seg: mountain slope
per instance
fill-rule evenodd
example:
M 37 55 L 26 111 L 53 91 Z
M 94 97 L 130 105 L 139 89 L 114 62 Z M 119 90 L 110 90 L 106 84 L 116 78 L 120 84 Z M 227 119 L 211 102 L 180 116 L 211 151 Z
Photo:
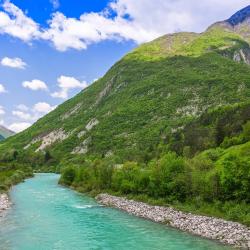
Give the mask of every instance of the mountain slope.
M 119 163 L 128 159 L 142 161 L 146 158 L 153 157 L 159 144 L 167 144 L 165 139 L 171 131 L 182 126 L 191 120 L 198 117 L 206 110 L 242 102 L 249 98 L 250 92 L 250 69 L 248 65 L 239 61 L 248 62 L 249 44 L 239 35 L 220 26 L 215 26 L 202 34 L 182 33 L 165 36 L 142 46 L 130 53 L 112 67 L 108 73 L 101 79 L 72 99 L 61 105 L 54 111 L 40 120 L 33 126 L 24 132 L 10 139 L 4 144 L 0 146 L 0 151 L 12 150 L 13 146 L 18 150 L 26 152 L 40 152 L 49 150 L 56 159 L 67 160 L 91 156 L 102 157 L 106 155 L 114 155 Z
M 234 14 L 234 15 L 227 20 L 227 22 L 228 22 L 233 26 L 235 26 L 243 23 L 247 21 L 248 22 L 250 15 L 250 5 L 248 6 Z
M 4 127 L 0 125 L 0 141 L 5 139 L 6 138 L 11 136 L 15 134 L 13 131 L 9 130 Z
M 75 157 L 78 153 L 101 156 L 107 154 L 118 155 L 122 160 L 131 158 L 141 154 L 141 151 L 150 151 L 162 142 L 171 129 L 182 126 L 185 122 L 202 114 L 206 109 L 245 101 L 249 96 L 250 78 L 248 65 L 238 63 L 232 60 L 239 51 L 246 51 L 246 57 L 249 50 L 249 44 L 235 33 L 226 31 L 221 28 L 216 27 L 200 35 L 185 33 L 165 36 L 151 43 L 142 46 L 126 56 L 114 66 L 104 77 L 71 100 L 62 105 L 58 109 L 39 121 L 31 128 L 7 141 L 1 148 L 9 148 L 13 145 L 19 149 L 34 151 L 45 148 L 51 150 L 56 157 L 66 156 L 70 158 Z

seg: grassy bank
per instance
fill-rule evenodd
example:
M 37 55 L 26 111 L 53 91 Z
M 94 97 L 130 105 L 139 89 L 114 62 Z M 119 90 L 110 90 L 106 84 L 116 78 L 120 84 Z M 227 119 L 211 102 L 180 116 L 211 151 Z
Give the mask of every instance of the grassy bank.
M 0 168 L 0 193 L 7 192 L 12 186 L 17 184 L 25 180 L 25 179 L 33 176 L 33 170 L 29 167 L 21 166 L 16 164 L 14 165 L 4 165 L 6 166 L 1 165 Z
M 170 205 L 178 209 L 194 213 L 201 214 L 223 218 L 228 220 L 237 221 L 250 226 L 250 194 L 249 189 L 250 182 L 248 150 L 250 144 L 247 143 L 226 149 L 213 149 L 196 156 L 191 159 L 179 156 L 175 153 L 169 153 L 165 154 L 158 159 L 153 160 L 146 164 L 142 164 L 135 162 L 128 162 L 118 165 L 111 160 L 105 159 L 101 159 L 93 161 L 87 161 L 81 165 L 69 165 L 63 169 L 60 183 L 64 185 L 69 186 L 81 192 L 87 192 L 94 194 L 105 192 L 138 200 L 151 204 L 164 205 Z

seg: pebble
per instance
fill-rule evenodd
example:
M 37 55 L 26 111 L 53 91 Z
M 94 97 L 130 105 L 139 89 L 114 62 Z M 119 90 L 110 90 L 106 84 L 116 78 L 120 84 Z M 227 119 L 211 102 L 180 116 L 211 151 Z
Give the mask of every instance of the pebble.
M 209 239 L 216 240 L 224 244 L 233 246 L 237 248 L 244 249 L 250 249 L 250 228 L 239 223 L 235 222 L 228 221 L 221 219 L 206 216 L 196 215 L 179 211 L 170 207 L 156 206 L 152 206 L 145 203 L 114 196 L 106 194 L 99 194 L 96 198 L 97 201 L 103 205 L 108 206 L 114 207 L 127 212 L 130 214 L 147 219 L 155 222 L 167 224 L 170 226 L 190 233 L 196 235 Z
M 11 205 L 9 198 L 7 194 L 0 194 L 0 217 L 2 216 L 3 212 L 9 209 Z

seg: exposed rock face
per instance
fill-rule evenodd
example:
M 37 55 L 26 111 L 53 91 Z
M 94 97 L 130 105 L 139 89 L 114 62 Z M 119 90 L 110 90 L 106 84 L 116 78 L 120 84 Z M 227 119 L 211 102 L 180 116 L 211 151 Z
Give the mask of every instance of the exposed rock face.
M 35 152 L 43 151 L 45 149 L 49 146 L 56 142 L 57 141 L 62 141 L 68 138 L 71 134 L 72 133 L 67 133 L 61 128 L 57 130 L 55 130 L 53 131 L 48 134 L 43 136 L 39 136 L 35 138 L 27 145 L 22 149 L 26 150 L 31 146 L 38 142 L 42 141 L 41 145 L 37 148 Z
M 68 112 L 64 114 L 61 118 L 63 120 L 67 119 L 74 114 L 78 112 L 77 111 L 81 108 L 82 104 L 83 103 L 78 103 L 75 107 Z
M 107 206 L 111 206 L 122 210 L 136 216 L 151 220 L 155 222 L 167 224 L 172 227 L 200 236 L 210 239 L 219 241 L 219 242 L 237 247 L 244 249 L 250 249 L 250 228 L 247 227 L 238 223 L 223 220 L 211 217 L 204 216 L 194 215 L 190 213 L 185 213 L 174 209 L 170 207 L 154 206 L 149 205 L 144 203 L 113 196 L 106 194 L 99 194 L 96 198 L 100 203 Z
M 26 145 L 23 149 L 26 150 L 31 146 L 40 141 L 41 141 L 42 137 L 36 137 L 38 138 L 34 138 L 30 143 Z
M 90 131 L 93 127 L 99 124 L 99 121 L 95 118 L 93 118 L 86 126 L 86 130 Z
M 112 150 L 108 150 L 110 151 L 106 152 L 105 157 L 110 157 L 114 155 L 114 154 Z
M 86 133 L 86 131 L 84 130 L 82 131 L 80 131 L 77 135 L 78 139 L 79 138 L 83 137 Z
M 36 152 L 42 151 L 57 141 L 62 141 L 66 139 L 67 139 L 70 134 L 65 132 L 63 129 L 59 129 L 54 131 L 53 131 L 46 135 L 47 136 L 42 137 L 42 143 L 39 148 L 36 149 Z
M 243 62 L 247 64 L 250 64 L 250 49 L 241 49 L 239 50 L 234 52 L 233 59 L 234 61 L 239 62 Z
M 100 92 L 98 96 L 95 104 L 96 106 L 101 102 L 103 98 L 107 96 L 111 90 L 114 82 L 114 77 L 112 77 L 110 81 L 106 84 L 105 88 Z
M 98 105 L 101 101 L 110 91 L 112 87 L 112 82 L 109 82 L 105 88 L 104 87 L 103 91 L 101 91 L 96 102 L 96 105 Z
M 91 141 L 91 138 L 90 137 L 85 140 L 78 146 L 72 151 L 72 154 L 86 154 L 88 151 L 88 145 Z

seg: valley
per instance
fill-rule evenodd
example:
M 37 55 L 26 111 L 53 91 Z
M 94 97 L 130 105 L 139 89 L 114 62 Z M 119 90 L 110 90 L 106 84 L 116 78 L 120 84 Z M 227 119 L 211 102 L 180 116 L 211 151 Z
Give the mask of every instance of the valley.
M 224 249 L 224 246 L 202 239 L 198 240 L 189 235 L 127 215 L 113 209 L 101 207 L 90 198 L 105 193 L 109 199 L 104 204 L 120 208 L 119 202 L 142 202 L 147 206 L 165 206 L 176 211 L 185 217 L 197 216 L 216 224 L 218 221 L 224 225 L 225 235 L 214 236 L 210 229 L 208 238 L 218 240 L 223 243 L 245 249 L 249 249 L 250 203 L 250 20 L 250 7 L 246 7 L 227 20 L 213 24 L 202 33 L 182 32 L 165 35 L 151 42 L 140 45 L 113 65 L 105 75 L 40 119 L 27 129 L 15 135 L 0 126 L 0 192 L 5 193 L 10 190 L 11 196 L 16 203 L 7 216 L 16 226 L 18 216 L 29 221 L 30 217 L 24 210 L 38 217 L 37 224 L 32 224 L 23 231 L 18 229 L 13 231 L 15 238 L 8 237 L 8 228 L 2 230 L 3 242 L 13 241 L 15 249 L 28 250 L 27 241 L 21 241 L 23 247 L 15 248 L 17 243 L 23 236 L 36 228 L 35 236 L 31 240 L 34 245 L 38 237 L 45 232 L 39 216 L 50 225 L 54 223 L 60 239 L 49 238 L 46 244 L 56 244 L 54 249 L 64 249 L 65 231 L 60 231 L 54 218 L 62 218 L 65 214 L 65 219 L 60 226 L 65 227 L 69 222 L 72 230 L 71 237 L 76 241 L 70 243 L 71 249 L 79 249 L 79 246 L 94 246 L 98 249 L 109 249 L 110 244 L 125 250 L 130 247 L 128 239 L 139 249 L 161 249 L 170 241 L 169 249 Z M 70 207 L 76 200 L 88 210 L 87 215 L 74 208 Z M 26 205 L 23 199 L 29 197 L 28 189 L 31 189 L 34 202 Z M 50 173 L 52 174 L 35 174 L 35 178 L 11 188 L 29 178 L 35 173 Z M 100 233 L 97 241 L 90 230 L 96 230 Z M 125 229 L 119 243 L 117 230 Z M 42 209 L 37 216 L 33 213 L 40 204 Z M 116 201 L 116 197 L 126 197 L 115 204 L 108 204 Z M 86 219 L 91 228 L 85 228 L 83 219 Z M 88 240 L 79 236 L 83 232 L 87 233 Z M 113 214 L 117 215 L 120 220 L 112 221 Z M 187 232 L 196 233 L 200 228 L 191 229 Z M 70 188 L 85 195 L 77 194 L 65 188 Z M 46 208 L 52 217 L 46 219 Z M 219 226 L 217 231 L 223 231 L 223 227 Z M 50 203 L 46 205 L 45 195 Z M 112 236 L 107 232 L 111 227 Z M 234 234 L 227 233 L 231 228 Z M 52 173 L 61 173 L 60 177 Z M 55 200 L 49 198 L 50 193 Z M 103 234 L 102 227 L 106 230 Z

